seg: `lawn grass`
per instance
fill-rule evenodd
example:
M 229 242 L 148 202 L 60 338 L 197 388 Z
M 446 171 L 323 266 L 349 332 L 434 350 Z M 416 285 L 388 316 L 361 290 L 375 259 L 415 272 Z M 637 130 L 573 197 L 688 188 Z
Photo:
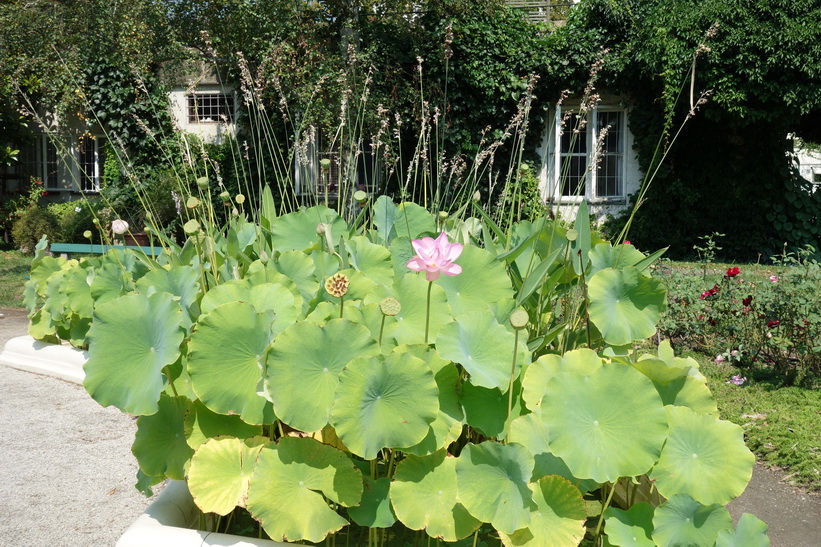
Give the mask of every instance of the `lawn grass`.
M 812 491 L 821 492 L 821 390 L 790 386 L 783 386 L 761 381 L 750 380 L 739 386 L 727 382 L 734 375 L 751 376 L 743 370 L 726 363 L 717 364 L 705 356 L 696 354 L 692 357 L 700 361 L 702 371 L 708 379 L 708 385 L 715 396 L 721 417 L 739 425 L 743 428 L 747 445 L 756 455 L 758 460 L 783 470 L 787 481 Z
M 24 284 L 29 274 L 32 257 L 23 254 L 17 251 L 0 251 L 0 307 L 13 308 L 19 308 L 23 307 L 23 290 Z

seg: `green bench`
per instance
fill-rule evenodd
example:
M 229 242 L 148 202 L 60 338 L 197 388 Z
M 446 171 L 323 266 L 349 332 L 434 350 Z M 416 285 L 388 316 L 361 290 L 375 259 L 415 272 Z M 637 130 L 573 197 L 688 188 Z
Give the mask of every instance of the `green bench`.
M 49 246 L 52 253 L 59 254 L 68 257 L 73 253 L 92 254 L 104 254 L 111 249 L 130 249 L 142 252 L 151 256 L 156 256 L 164 252 L 164 247 L 127 245 L 106 245 L 86 243 L 54 243 Z

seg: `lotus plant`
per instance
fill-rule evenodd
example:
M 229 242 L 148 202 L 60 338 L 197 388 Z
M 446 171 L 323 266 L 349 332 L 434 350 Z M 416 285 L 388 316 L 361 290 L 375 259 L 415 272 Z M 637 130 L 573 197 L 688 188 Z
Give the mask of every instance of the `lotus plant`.
M 258 224 L 238 215 L 219 229 L 202 221 L 185 245 L 155 257 L 116 248 L 107 255 L 74 261 L 38 255 L 26 292 L 33 336 L 46 340 L 66 339 L 90 350 L 83 384 L 93 399 L 137 416 L 137 432 L 132 450 L 139 464 L 138 487 L 144 491 L 164 479 L 185 480 L 197 506 L 221 532 L 229 522 L 250 516 L 272 540 L 384 545 L 419 544 L 423 537 L 490 545 L 713 545 L 766 540 L 766 525 L 749 515 L 735 527 L 724 505 L 745 490 L 754 462 L 740 427 L 722 420 L 695 360 L 675 356 L 668 342 L 648 347 L 666 302 L 664 287 L 648 273 L 659 253 L 647 256 L 631 245 L 606 243 L 591 233 L 583 205 L 572 228 L 550 220 L 515 223 L 504 231 L 488 220 L 435 216 L 414 203 L 397 204 L 384 196 L 367 203 L 373 228 L 357 230 L 327 207 L 317 206 L 278 216 L 264 207 Z

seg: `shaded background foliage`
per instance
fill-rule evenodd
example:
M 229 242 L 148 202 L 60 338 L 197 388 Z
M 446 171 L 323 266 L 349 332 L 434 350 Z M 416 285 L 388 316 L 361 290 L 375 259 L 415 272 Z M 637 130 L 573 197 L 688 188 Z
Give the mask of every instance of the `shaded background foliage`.
M 440 152 L 471 157 L 486 126 L 500 131 L 511 117 L 530 72 L 540 76 L 528 139 L 532 147 L 539 141 L 548 109 L 565 89 L 581 95 L 592 64 L 607 50 L 597 88 L 619 95 L 630 108 L 629 124 L 636 138 L 635 152 L 645 170 L 655 170 L 657 143 L 670 147 L 629 235 L 643 247 L 670 246 L 671 256 L 687 256 L 698 236 L 715 231 L 726 233 L 725 258 L 750 258 L 780 250 L 783 243 L 821 247 L 821 193 L 811 194 L 797 174 L 786 133 L 793 132 L 809 141 L 821 141 L 821 5 L 815 0 L 584 0 L 569 10 L 565 25 L 532 25 L 498 0 L 373 1 L 199 0 L 184 3 L 161 0 L 65 2 L 12 0 L 0 4 L 0 125 L 8 142 L 24 142 L 27 129 L 17 113 L 21 91 L 46 110 L 61 114 L 103 112 L 103 124 L 125 141 L 136 162 L 152 169 L 156 144 L 135 121 L 137 117 L 157 135 L 168 134 L 165 88 L 177 60 L 193 57 L 218 61 L 228 82 L 239 83 L 239 51 L 260 87 L 274 127 L 286 151 L 295 144 L 289 140 L 298 124 L 313 123 L 330 134 L 339 122 L 340 103 L 346 89 L 362 84 L 371 66 L 373 82 L 364 133 L 376 132 L 379 103 L 405 120 L 402 143 L 412 148 L 414 124 L 422 117 L 423 100 L 441 112 L 444 128 Z M 712 90 L 712 96 L 675 140 L 674 131 L 689 114 L 692 57 L 703 43 L 696 65 L 693 92 Z M 358 52 L 355 71 L 351 69 L 348 45 Z M 612 234 L 625 222 L 624 216 L 609 225 Z M 448 24 L 453 32 L 452 44 L 445 44 Z M 717 24 L 714 36 L 704 39 L 708 28 Z M 417 56 L 424 60 L 420 79 Z M 496 166 L 505 165 L 503 149 Z

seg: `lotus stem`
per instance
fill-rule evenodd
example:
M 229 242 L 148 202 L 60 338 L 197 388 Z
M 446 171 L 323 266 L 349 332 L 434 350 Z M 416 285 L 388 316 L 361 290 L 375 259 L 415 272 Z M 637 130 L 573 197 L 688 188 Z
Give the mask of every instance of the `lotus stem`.
M 340 319 L 343 317 L 344 305 L 344 295 L 340 297 Z
M 477 547 L 478 537 L 479 528 L 478 527 L 474 533 L 472 547 Z
M 611 485 L 610 491 L 607 497 L 606 502 L 602 505 L 602 509 L 600 515 L 595 531 L 594 536 L 594 541 L 598 544 L 604 517 L 604 513 L 609 506 L 611 502 L 615 492 L 615 487 L 618 481 L 617 478 L 616 482 Z
M 515 329 L 514 334 L 514 344 L 513 357 L 509 382 L 508 410 L 507 415 L 507 428 L 505 440 L 505 444 L 510 443 L 512 408 L 514 378 L 517 354 L 519 334 L 519 329 Z
M 382 316 L 378 338 L 378 345 L 381 350 L 382 343 L 382 339 L 385 322 L 386 315 L 383 314 Z
M 170 371 L 167 365 L 163 369 L 163 370 L 170 385 L 173 393 L 175 397 L 179 397 L 173 381 L 170 374 Z
M 425 335 L 424 342 L 427 346 L 428 342 L 429 333 L 430 313 L 430 305 L 432 285 L 432 280 L 429 284 L 427 292 L 427 305 L 426 312 Z

